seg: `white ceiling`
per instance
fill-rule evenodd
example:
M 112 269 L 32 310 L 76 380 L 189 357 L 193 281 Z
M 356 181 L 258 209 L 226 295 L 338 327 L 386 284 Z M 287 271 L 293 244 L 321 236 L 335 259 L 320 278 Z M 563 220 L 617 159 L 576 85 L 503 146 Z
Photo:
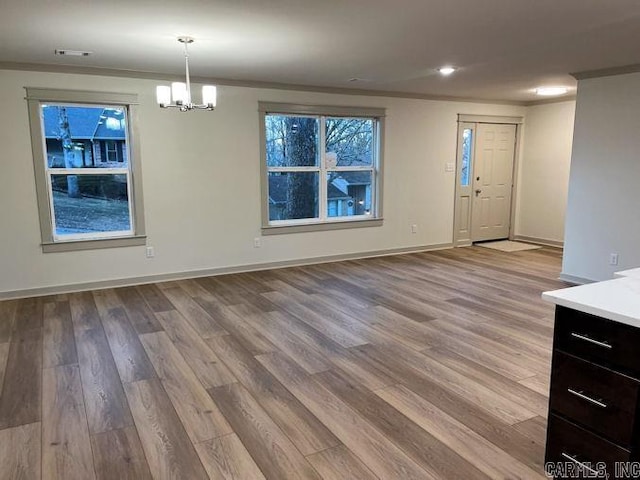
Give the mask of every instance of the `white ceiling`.
M 304 85 L 320 87 L 336 87 L 497 100 L 526 101 L 537 99 L 531 90 L 540 85 L 563 85 L 575 88 L 575 81 L 569 73 L 640 63 L 640 0 L 185 0 L 164 3 L 147 0 L 48 0 L 0 0 L 0 62 L 70 65 L 174 74 L 183 73 L 181 45 L 174 39 L 181 34 L 197 38 L 191 49 L 191 75 L 222 79 Z M 93 56 L 82 58 L 53 56 L 55 48 L 93 51 Z M 445 63 L 461 67 L 454 75 L 443 79 L 434 70 Z M 363 81 L 348 82 L 355 76 Z

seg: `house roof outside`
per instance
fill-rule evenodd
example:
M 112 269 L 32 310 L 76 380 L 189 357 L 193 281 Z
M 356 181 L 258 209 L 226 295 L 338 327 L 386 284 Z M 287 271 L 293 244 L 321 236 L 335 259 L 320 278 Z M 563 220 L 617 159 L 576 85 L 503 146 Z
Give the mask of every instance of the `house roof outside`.
M 338 166 L 343 167 L 371 167 L 372 163 L 372 155 L 370 151 L 368 153 L 358 158 L 354 158 L 346 159 L 341 157 L 338 162 Z
M 65 107 L 69 124 L 71 136 L 73 140 L 126 140 L 126 135 L 125 124 L 121 110 L 111 108 L 93 107 Z M 59 117 L 60 107 L 55 105 L 48 105 L 43 108 L 45 138 L 50 139 L 56 139 L 60 137 L 59 132 Z
M 350 185 L 365 185 L 371 183 L 371 171 L 349 171 L 345 172 L 343 171 L 336 174 L 335 180 L 339 179 L 343 180 Z
M 286 203 L 287 199 L 287 176 L 283 175 L 269 176 L 269 199 L 270 203 L 278 204 L 281 203 Z M 328 187 L 328 200 L 347 200 L 351 198 L 348 194 L 337 187 L 331 182 Z

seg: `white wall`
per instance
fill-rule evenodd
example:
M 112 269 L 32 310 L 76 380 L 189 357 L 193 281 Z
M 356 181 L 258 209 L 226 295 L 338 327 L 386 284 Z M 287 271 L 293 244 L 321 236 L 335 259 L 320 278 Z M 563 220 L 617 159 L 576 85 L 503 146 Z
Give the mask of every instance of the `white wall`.
M 600 280 L 611 278 L 614 271 L 640 266 L 640 215 L 639 210 L 640 182 L 640 73 L 584 80 L 579 82 L 567 214 L 563 276 L 589 280 Z M 609 253 L 619 253 L 619 266 L 609 266 Z
M 454 174 L 445 172 L 445 163 L 455 161 L 457 114 L 524 115 L 525 108 L 512 106 L 355 96 L 233 87 L 220 87 L 217 111 L 183 113 L 158 109 L 154 102 L 155 81 L 134 79 L 31 72 L 0 71 L 0 143 L 2 150 L 0 209 L 0 294 L 12 291 L 207 269 L 419 246 L 446 244 L 452 242 L 454 186 Z M 25 92 L 24 86 L 138 93 L 141 101 L 139 120 L 148 244 L 155 246 L 156 258 L 145 259 L 144 247 L 43 254 L 41 250 Z M 263 237 L 261 249 L 253 249 L 253 238 L 260 235 L 259 141 L 257 104 L 259 100 L 318 104 L 387 107 L 387 127 L 385 143 L 384 226 L 380 227 Z M 410 224 L 418 224 L 418 233 L 411 234 Z
M 532 106 L 527 108 L 524 130 L 524 141 L 519 172 L 516 235 L 547 241 L 553 244 L 564 242 L 565 209 L 567 200 L 575 109 L 575 101 L 570 101 Z

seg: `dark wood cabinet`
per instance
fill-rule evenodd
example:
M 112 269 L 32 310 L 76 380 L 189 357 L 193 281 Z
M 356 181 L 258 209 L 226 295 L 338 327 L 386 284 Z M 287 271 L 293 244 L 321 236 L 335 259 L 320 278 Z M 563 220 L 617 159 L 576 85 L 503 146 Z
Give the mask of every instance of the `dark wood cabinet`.
M 555 322 L 546 452 L 546 462 L 561 463 L 583 471 L 585 478 L 595 478 L 596 472 L 603 473 L 603 465 L 610 478 L 616 478 L 616 462 L 630 462 L 640 460 L 639 424 L 640 416 L 640 329 L 557 305 Z
M 561 306 L 557 306 L 554 335 L 554 349 L 560 350 L 600 365 L 607 366 L 617 371 L 628 373 L 637 377 L 640 375 L 640 328 L 634 327 L 585 313 Z

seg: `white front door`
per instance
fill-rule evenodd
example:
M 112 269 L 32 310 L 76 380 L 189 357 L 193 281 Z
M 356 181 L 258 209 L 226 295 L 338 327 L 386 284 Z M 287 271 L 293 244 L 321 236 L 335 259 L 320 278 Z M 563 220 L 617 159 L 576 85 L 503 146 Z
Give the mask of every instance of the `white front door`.
M 471 239 L 473 242 L 509 238 L 515 146 L 516 138 L 516 125 L 510 124 L 490 124 L 478 123 L 476 131 L 475 152 L 473 165 L 472 196 L 472 223 Z

